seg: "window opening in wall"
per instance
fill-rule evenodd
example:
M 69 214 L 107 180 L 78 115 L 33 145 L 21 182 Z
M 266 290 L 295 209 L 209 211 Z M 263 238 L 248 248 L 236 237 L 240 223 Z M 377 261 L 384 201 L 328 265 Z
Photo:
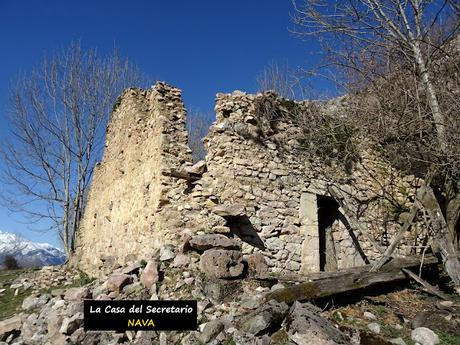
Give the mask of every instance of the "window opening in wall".
M 318 217 L 319 247 L 320 271 L 336 271 L 338 266 L 336 251 L 333 235 L 333 224 L 339 220 L 339 205 L 332 197 L 321 196 L 317 196 Z
M 241 239 L 242 241 L 260 249 L 264 250 L 265 248 L 264 242 L 262 240 L 259 236 L 257 231 L 252 224 L 249 218 L 245 215 L 241 216 L 223 216 L 226 220 L 226 225 L 230 228 L 230 232 Z

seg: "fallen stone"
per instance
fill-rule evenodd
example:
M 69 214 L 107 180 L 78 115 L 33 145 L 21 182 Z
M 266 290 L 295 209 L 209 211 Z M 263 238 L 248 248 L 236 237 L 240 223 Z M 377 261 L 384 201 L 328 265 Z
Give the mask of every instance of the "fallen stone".
M 287 331 L 290 339 L 294 342 L 299 345 L 350 345 L 348 338 L 341 332 L 328 320 L 320 315 L 321 310 L 308 303 L 302 304 L 298 302 L 294 302 L 283 324 L 283 328 Z
M 140 281 L 143 286 L 149 289 L 158 281 L 159 277 L 157 266 L 157 263 L 153 260 L 149 260 L 147 264 L 143 270 L 141 274 Z
M 135 283 L 127 285 L 122 289 L 123 293 L 127 296 L 129 296 L 133 294 L 136 294 L 143 290 L 143 286 L 142 286 L 141 282 L 135 282 Z
M 376 316 L 372 313 L 366 311 L 366 313 L 365 311 L 363 315 L 366 319 L 375 320 L 376 320 Z
M 137 272 L 140 268 L 141 266 L 139 262 L 134 262 L 132 263 L 131 263 L 120 271 L 122 272 L 120 273 L 125 274 L 131 274 Z
M 25 298 L 22 304 L 22 309 L 26 310 L 27 311 L 35 308 L 46 303 L 46 302 L 41 304 L 40 302 L 41 302 L 39 298 L 35 296 L 31 295 L 33 296 L 27 296 L 29 297 Z
M 369 324 L 368 323 L 367 328 L 374 333 L 379 334 L 381 330 L 381 326 L 377 323 L 374 322 Z
M 184 267 L 189 265 L 190 263 L 190 259 L 187 255 L 180 253 L 174 259 L 172 265 L 172 267 Z
M 206 279 L 205 281 L 201 282 L 201 288 L 206 296 L 213 302 L 218 304 L 224 302 L 233 300 L 234 298 L 242 293 L 242 285 L 241 280 L 210 279 Z
M 226 217 L 231 216 L 233 217 L 240 216 L 244 215 L 245 211 L 245 210 L 244 206 L 236 204 L 232 205 L 218 205 L 216 206 L 212 209 L 213 213 L 222 217 Z
M 85 338 L 86 333 L 83 328 L 79 328 L 71 335 L 70 339 L 73 344 L 81 344 Z
M 125 286 L 131 283 L 133 279 L 130 275 L 124 274 L 115 274 L 110 277 L 107 281 L 107 289 L 112 292 L 120 292 L 124 286 Z
M 214 248 L 233 249 L 237 250 L 241 248 L 241 244 L 236 240 L 220 234 L 206 234 L 192 237 L 189 242 L 190 246 L 194 249 L 200 251 L 204 251 L 208 249 Z
M 22 324 L 21 317 L 18 315 L 15 316 L 5 320 L 0 321 L 0 340 L 5 340 L 11 333 L 18 332 L 20 331 Z
M 185 171 L 190 174 L 201 175 L 206 171 L 206 163 L 204 160 L 200 160 L 192 166 L 190 167 L 185 168 Z
M 175 255 L 174 251 L 167 247 L 162 247 L 160 253 L 160 261 L 167 261 L 175 258 L 176 254 Z
M 199 337 L 199 338 L 202 342 L 207 343 L 215 338 L 224 328 L 224 324 L 219 320 L 213 320 L 211 321 L 206 323 Z
M 66 317 L 63 319 L 62 324 L 60 328 L 60 333 L 68 335 L 70 335 L 76 331 L 83 324 L 83 320 L 84 318 L 83 313 L 79 312 L 80 313 L 77 313 L 71 317 L 70 318 Z
M 256 335 L 260 335 L 266 332 L 270 329 L 280 326 L 289 309 L 288 305 L 283 302 L 277 302 L 271 299 L 269 302 L 258 308 L 254 311 L 248 314 L 243 316 L 238 323 L 241 329 L 245 332 L 250 333 Z
M 231 250 L 209 249 L 204 252 L 201 256 L 200 261 L 200 268 L 208 277 L 213 278 L 234 278 L 242 275 L 244 270 L 244 266 L 242 262 L 242 253 L 239 251 Z
M 438 335 L 434 333 L 431 329 L 424 327 L 419 327 L 412 330 L 411 335 L 412 340 L 420 344 L 421 345 L 435 345 L 440 343 L 440 341 Z
M 254 278 L 260 279 L 264 279 L 268 278 L 269 274 L 269 268 L 267 263 L 266 262 L 263 254 L 258 252 L 253 254 L 249 255 L 247 259 L 248 267 L 248 276 Z
M 64 296 L 64 300 L 71 301 L 80 301 L 83 299 L 89 298 L 91 297 L 91 293 L 89 289 L 85 287 L 73 287 L 75 288 L 70 288 L 65 292 Z

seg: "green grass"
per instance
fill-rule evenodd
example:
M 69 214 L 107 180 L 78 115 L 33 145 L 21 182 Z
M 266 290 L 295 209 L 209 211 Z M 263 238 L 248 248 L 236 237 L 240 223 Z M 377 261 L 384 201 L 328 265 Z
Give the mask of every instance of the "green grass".
M 31 269 L 28 270 L 14 270 L 0 271 L 0 288 L 7 290 L 0 295 L 0 320 L 8 318 L 16 314 L 17 310 L 22 304 L 23 300 L 31 294 L 31 289 L 26 290 L 20 289 L 18 295 L 14 296 L 15 290 L 9 288 L 13 281 L 24 273 L 34 271 Z
M 441 331 L 439 331 L 435 333 L 437 333 L 440 339 L 440 345 L 460 345 L 460 335 L 451 335 Z
M 39 269 L 23 269 L 21 270 L 12 270 L 0 271 L 0 288 L 7 290 L 0 295 L 0 320 L 7 319 L 17 313 L 21 307 L 24 299 L 31 295 L 32 289 L 25 290 L 21 288 L 17 296 L 14 296 L 15 290 L 9 288 L 13 281 L 25 273 L 35 271 Z M 52 290 L 62 288 L 66 289 L 72 287 L 77 287 L 85 285 L 94 280 L 84 273 L 82 271 L 78 278 L 73 281 L 70 285 L 65 285 L 63 284 L 50 286 L 39 291 L 42 293 L 50 293 Z

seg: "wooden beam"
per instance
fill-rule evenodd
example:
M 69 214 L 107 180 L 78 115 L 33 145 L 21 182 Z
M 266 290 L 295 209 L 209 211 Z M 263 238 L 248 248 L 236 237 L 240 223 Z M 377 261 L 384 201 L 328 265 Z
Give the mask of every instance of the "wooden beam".
M 400 269 L 411 278 L 421 285 L 423 285 L 422 286 L 426 292 L 430 293 L 444 300 L 450 300 L 447 296 L 434 286 L 433 286 L 424 280 L 408 269 L 404 268 Z
M 418 267 L 421 262 L 421 258 L 397 258 L 384 265 L 379 272 L 370 272 L 371 265 L 367 265 L 362 267 L 344 271 L 321 273 L 323 278 L 317 275 L 316 280 L 301 283 L 282 289 L 276 290 L 267 294 L 265 298 L 268 300 L 272 299 L 290 304 L 296 301 L 304 301 L 316 299 L 370 287 L 377 284 L 386 283 L 390 283 L 407 280 L 407 276 L 401 271 L 401 268 L 409 268 Z M 425 266 L 439 263 L 435 256 L 426 256 L 423 261 Z

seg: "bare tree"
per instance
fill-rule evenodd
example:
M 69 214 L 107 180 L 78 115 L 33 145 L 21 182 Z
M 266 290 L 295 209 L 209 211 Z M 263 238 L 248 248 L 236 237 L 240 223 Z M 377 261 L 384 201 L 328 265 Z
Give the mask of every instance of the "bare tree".
M 321 0 L 305 0 L 300 4 L 294 0 L 296 31 L 301 36 L 319 39 L 323 47 L 324 67 L 330 70 L 348 90 L 363 97 L 358 98 L 360 103 L 355 108 L 355 119 L 360 119 L 357 124 L 365 124 L 366 114 L 374 120 L 373 128 L 368 120 L 368 133 L 385 133 L 386 151 L 394 161 L 401 158 L 399 149 L 408 143 L 410 150 L 404 150 L 413 158 L 410 162 L 418 162 L 419 173 L 434 174 L 441 192 L 447 203 L 442 207 L 430 187 L 426 186 L 426 193 L 418 200 L 430 212 L 432 237 L 438 245 L 447 271 L 456 285 L 460 287 L 460 265 L 453 242 L 453 237 L 460 212 L 458 173 L 458 131 L 452 132 L 453 127 L 458 129 L 458 109 L 453 109 L 451 100 L 458 98 L 458 63 L 455 59 L 459 52 L 453 46 L 460 27 L 458 5 L 455 1 L 441 0 L 351 0 L 332 3 Z M 455 70 L 443 74 L 447 77 L 440 83 L 438 75 L 446 65 Z M 446 81 L 453 82 L 453 89 L 442 86 Z M 398 143 L 391 152 L 389 143 Z M 359 111 L 364 108 L 371 111 Z M 429 152 L 424 151 L 429 146 Z
M 11 88 L 11 105 L 8 115 L 9 128 L 11 132 L 8 140 L 3 144 L 2 155 L 5 163 L 2 172 L 2 178 L 7 188 L 2 196 L 11 210 L 24 212 L 32 223 L 46 219 L 52 223 L 50 227 L 58 231 L 68 258 L 73 254 L 75 237 L 78 229 L 94 167 L 102 152 L 106 127 L 112 105 L 123 89 L 141 82 L 140 74 L 128 61 L 120 58 L 115 52 L 107 56 L 100 56 L 95 49 L 83 50 L 79 43 L 72 43 L 69 48 L 44 58 L 41 64 L 29 73 L 20 77 Z
M 273 91 L 280 96 L 291 99 L 306 99 L 308 94 L 309 96 L 312 91 L 305 83 L 305 79 L 303 71 L 291 68 L 287 62 L 272 61 L 264 67 L 263 71 L 256 77 L 256 80 L 259 92 Z
M 204 145 L 202 140 L 206 136 L 214 118 L 211 114 L 192 109 L 188 112 L 187 119 L 188 144 L 192 152 L 192 156 L 194 161 L 196 162 L 205 158 L 206 153 Z

